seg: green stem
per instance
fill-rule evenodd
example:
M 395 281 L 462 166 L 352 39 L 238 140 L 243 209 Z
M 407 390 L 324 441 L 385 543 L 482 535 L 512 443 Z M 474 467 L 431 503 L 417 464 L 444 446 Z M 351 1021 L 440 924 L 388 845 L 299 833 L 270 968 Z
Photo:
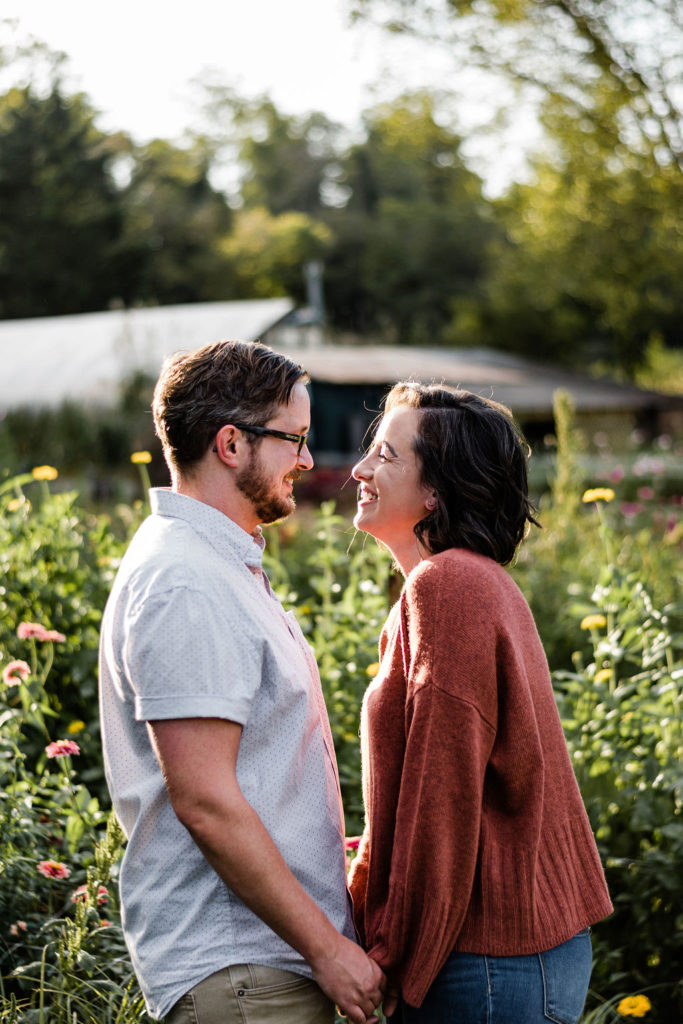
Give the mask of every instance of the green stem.
M 44 1024 L 45 977 L 45 969 L 47 949 L 47 944 L 43 949 L 41 959 L 40 982 L 39 1009 L 39 1024 Z M 51 907 L 52 885 L 50 886 L 50 915 L 51 913 Z
M 62 771 L 71 797 L 71 803 L 73 812 L 83 823 L 85 830 L 90 837 L 95 846 L 97 843 L 98 839 L 89 822 L 79 807 L 75 790 L 73 786 L 71 762 L 70 756 L 60 757 Z
M 54 646 L 52 642 L 49 642 L 47 646 L 48 647 L 46 663 L 40 678 L 41 687 L 44 687 L 46 681 L 52 666 L 54 659 Z
M 137 463 L 143 490 L 143 502 L 149 506 L 149 491 L 152 485 L 146 463 Z

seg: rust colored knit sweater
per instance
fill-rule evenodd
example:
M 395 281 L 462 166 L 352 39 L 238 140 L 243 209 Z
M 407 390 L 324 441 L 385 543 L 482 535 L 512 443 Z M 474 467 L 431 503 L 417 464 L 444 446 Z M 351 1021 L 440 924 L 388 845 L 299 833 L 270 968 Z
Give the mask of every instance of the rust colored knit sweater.
M 549 950 L 612 912 L 598 853 L 571 765 L 553 695 L 547 662 L 529 607 L 508 573 L 491 559 L 457 548 L 423 560 L 408 576 L 400 600 L 391 611 L 380 640 L 381 669 L 366 693 L 362 714 L 363 786 L 367 823 L 350 880 L 358 929 L 367 949 L 400 988 L 407 1003 L 418 1006 L 452 950 L 506 957 Z

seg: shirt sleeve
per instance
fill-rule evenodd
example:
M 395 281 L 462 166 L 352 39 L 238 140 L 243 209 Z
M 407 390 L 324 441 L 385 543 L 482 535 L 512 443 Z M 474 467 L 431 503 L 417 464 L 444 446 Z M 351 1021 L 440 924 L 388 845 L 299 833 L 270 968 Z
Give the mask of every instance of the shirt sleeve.
M 136 720 L 143 721 L 191 717 L 218 717 L 246 724 L 252 699 L 261 683 L 262 650 L 258 640 L 250 631 L 243 618 L 232 621 L 230 601 L 212 600 L 200 590 L 187 586 L 176 586 L 143 600 L 127 620 L 122 654 L 125 673 L 133 689 Z
M 479 665 L 480 677 L 473 680 L 472 633 L 478 631 L 471 612 L 435 574 L 403 592 L 400 641 L 406 678 L 405 747 L 396 812 L 387 899 L 372 932 L 370 953 L 389 974 L 397 976 L 403 988 L 413 974 L 434 977 L 454 947 L 472 895 L 479 846 L 484 780 L 496 732 L 485 711 L 491 711 L 492 692 L 495 688 L 495 667 L 483 649 L 474 663 Z M 471 700 L 478 687 L 481 691 L 481 703 Z

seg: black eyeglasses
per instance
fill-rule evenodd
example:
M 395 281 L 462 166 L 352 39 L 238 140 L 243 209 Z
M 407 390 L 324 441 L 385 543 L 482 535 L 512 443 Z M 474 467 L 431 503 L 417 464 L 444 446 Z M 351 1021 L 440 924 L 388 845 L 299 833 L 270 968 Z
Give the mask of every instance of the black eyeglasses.
M 299 455 L 304 447 L 307 443 L 310 433 L 300 434 L 289 433 L 265 427 L 249 425 L 243 425 L 235 423 L 233 426 L 240 430 L 252 433 L 261 436 L 268 436 L 289 441 L 297 445 L 297 455 Z M 218 451 L 215 444 L 212 451 Z

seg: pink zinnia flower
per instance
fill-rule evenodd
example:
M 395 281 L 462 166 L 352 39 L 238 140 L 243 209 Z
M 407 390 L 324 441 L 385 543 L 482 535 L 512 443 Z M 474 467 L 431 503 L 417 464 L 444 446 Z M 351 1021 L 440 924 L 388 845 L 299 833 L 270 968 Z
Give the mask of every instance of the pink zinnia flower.
M 17 630 L 17 635 L 19 639 L 34 639 L 43 642 L 62 642 L 66 639 L 65 635 L 55 630 L 49 630 L 41 624 L 29 622 L 21 622 Z
M 44 877 L 52 879 L 63 879 L 68 878 L 71 872 L 69 868 L 63 863 L 51 859 L 39 862 L 37 869 Z
M 31 673 L 29 665 L 24 660 L 13 660 L 7 664 L 3 671 L 2 678 L 6 686 L 17 686 L 30 677 Z
M 67 739 L 60 739 L 49 744 L 45 749 L 48 757 L 61 757 L 71 755 L 76 755 L 80 754 L 80 748 L 75 741 Z
M 44 635 L 46 631 L 45 627 L 38 623 L 24 621 L 20 623 L 17 629 L 17 635 L 19 639 L 28 639 L 32 638 L 37 639 L 44 639 Z
M 88 888 L 87 883 L 78 887 L 72 894 L 71 898 L 72 902 L 76 903 L 80 901 L 85 901 L 88 893 Z M 104 885 L 99 885 L 97 891 L 97 903 L 100 905 L 107 902 L 108 898 L 108 890 Z
M 638 498 L 644 501 L 650 500 L 655 497 L 655 491 L 650 487 L 645 486 L 638 489 L 637 494 Z
M 348 851 L 357 850 L 360 842 L 360 837 L 347 837 L 345 840 L 345 849 Z

